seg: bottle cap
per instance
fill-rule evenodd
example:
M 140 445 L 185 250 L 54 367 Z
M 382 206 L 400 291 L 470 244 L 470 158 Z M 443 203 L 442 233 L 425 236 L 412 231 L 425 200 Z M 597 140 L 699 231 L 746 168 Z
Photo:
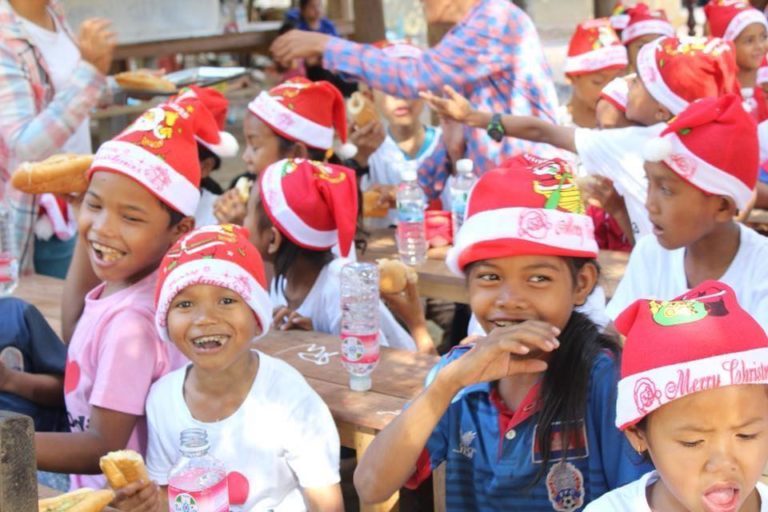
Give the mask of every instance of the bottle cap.
M 471 173 L 474 167 L 472 159 L 461 159 L 456 162 L 456 168 L 457 172 L 462 173 Z
M 354 391 L 362 392 L 370 390 L 372 385 L 371 379 L 370 375 L 358 376 L 360 375 L 350 375 L 350 389 Z

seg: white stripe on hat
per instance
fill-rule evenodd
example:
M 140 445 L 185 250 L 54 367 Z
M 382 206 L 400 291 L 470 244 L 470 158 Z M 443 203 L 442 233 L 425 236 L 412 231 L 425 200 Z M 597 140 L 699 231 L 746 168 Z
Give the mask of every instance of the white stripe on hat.
M 248 106 L 250 111 L 277 129 L 295 139 L 316 148 L 327 149 L 332 147 L 334 135 L 334 129 L 321 125 L 298 114 L 285 106 L 267 92 L 263 90 Z
M 758 10 L 753 8 L 748 8 L 738 13 L 729 23 L 723 36 L 723 39 L 730 41 L 734 41 L 747 26 L 754 23 L 758 23 L 762 25 L 768 30 L 768 22 L 766 19 L 765 15 Z
M 572 56 L 567 56 L 565 64 L 565 73 L 593 72 L 614 66 L 626 66 L 628 61 L 626 48 L 623 45 L 617 44 L 611 46 L 600 48 L 583 54 Z
M 290 234 L 289 238 L 293 239 L 302 246 L 319 250 L 329 249 L 338 242 L 338 233 L 336 229 L 328 231 L 318 230 L 310 226 L 298 216 L 288 203 L 283 190 L 281 173 L 285 161 L 281 161 L 269 166 L 264 172 L 261 182 L 261 199 L 265 206 L 285 231 Z
M 190 216 L 194 215 L 200 199 L 200 192 L 198 188 L 166 162 L 157 156 L 132 143 L 118 140 L 111 140 L 101 145 L 94 158 L 90 172 L 96 171 L 102 168 L 118 172 L 136 180 L 164 202 L 185 215 Z
M 741 352 L 718 355 L 712 357 L 655 368 L 622 378 L 618 384 L 616 419 L 615 424 L 621 430 L 634 424 L 653 411 L 670 402 L 696 392 L 732 385 L 755 384 L 768 384 L 768 348 L 759 348 Z
M 593 222 L 590 216 L 551 209 L 514 207 L 482 211 L 468 216 L 457 234 L 454 246 L 447 252 L 446 263 L 450 270 L 460 276 L 464 275 L 458 265 L 460 255 L 474 244 L 503 239 L 517 239 L 571 251 L 598 252 L 598 246 L 595 240 Z
M 689 104 L 689 102 L 680 97 L 669 88 L 665 82 L 656 61 L 656 52 L 663 37 L 661 37 L 653 42 L 646 44 L 639 50 L 637 58 L 637 72 L 644 85 L 653 98 L 676 115 L 683 111 Z
M 668 21 L 660 19 L 650 19 L 637 22 L 628 26 L 622 33 L 621 38 L 623 43 L 626 44 L 639 37 L 652 34 L 656 34 L 666 36 L 674 36 L 675 32 L 673 27 Z
M 164 341 L 171 342 L 167 329 L 167 317 L 170 305 L 174 298 L 184 289 L 195 284 L 203 284 L 217 286 L 231 290 L 239 294 L 254 312 L 258 318 L 262 331 L 254 340 L 263 337 L 269 330 L 272 319 L 272 306 L 268 293 L 250 273 L 232 261 L 217 259 L 206 258 L 193 260 L 179 265 L 170 272 L 163 282 L 155 315 L 155 324 L 158 332 Z

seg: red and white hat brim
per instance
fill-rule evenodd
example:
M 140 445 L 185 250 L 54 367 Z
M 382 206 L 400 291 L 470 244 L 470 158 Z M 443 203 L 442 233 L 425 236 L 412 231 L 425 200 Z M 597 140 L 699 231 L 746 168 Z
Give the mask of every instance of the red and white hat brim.
M 601 91 L 600 98 L 609 102 L 622 112 L 626 112 L 626 109 L 628 101 L 628 84 L 625 77 L 619 77 L 608 83 Z
M 758 10 L 753 8 L 749 8 L 741 11 L 730 21 L 722 38 L 729 41 L 734 41 L 745 28 L 749 25 L 755 23 L 762 24 L 768 31 L 768 22 L 766 19 L 765 15 Z
M 312 147 L 326 149 L 332 148 L 334 136 L 334 129 L 317 123 L 298 114 L 281 103 L 264 90 L 254 100 L 249 103 L 248 108 L 251 112 L 278 132 L 287 135 L 290 139 L 302 142 Z M 283 87 L 289 87 L 291 84 L 283 84 Z
M 261 177 L 261 200 L 270 219 L 281 232 L 296 244 L 302 247 L 315 250 L 326 250 L 334 246 L 338 241 L 338 230 L 319 230 L 307 224 L 289 205 L 283 189 L 282 178 L 283 160 L 269 166 L 263 173 Z
M 699 157 L 684 145 L 677 134 L 668 132 L 665 136 L 649 140 L 644 149 L 644 160 L 652 162 L 662 162 L 682 178 L 701 190 L 709 194 L 732 197 L 738 209 L 744 209 L 752 198 L 752 190 L 743 182 L 734 176 L 712 165 Z
M 564 70 L 567 75 L 576 75 L 601 71 L 611 69 L 620 69 L 627 66 L 628 60 L 626 48 L 622 45 L 616 44 L 587 52 L 579 55 L 567 56 Z
M 669 110 L 672 114 L 677 115 L 687 108 L 690 103 L 672 91 L 665 82 L 657 63 L 655 55 L 661 38 L 653 42 L 645 45 L 638 51 L 637 62 L 637 73 L 650 95 L 663 106 Z
M 768 66 L 761 66 L 757 71 L 757 76 L 756 81 L 757 85 L 768 83 Z
M 622 32 L 621 37 L 622 41 L 625 45 L 631 43 L 636 39 L 648 35 L 674 36 L 675 32 L 674 28 L 668 21 L 660 19 L 648 19 L 631 24 Z
M 621 31 L 625 29 L 628 25 L 630 20 L 630 14 L 618 14 L 617 15 L 613 15 L 609 18 L 611 26 L 614 30 Z
M 227 260 L 206 258 L 187 262 L 179 265 L 168 274 L 163 283 L 157 305 L 155 317 L 155 324 L 158 332 L 164 341 L 171 342 L 167 328 L 167 319 L 170 306 L 173 300 L 181 291 L 190 286 L 201 284 L 217 286 L 234 291 L 245 301 L 254 312 L 260 324 L 261 332 L 254 340 L 261 339 L 269 330 L 272 319 L 272 306 L 268 293 L 250 273 L 236 263 Z
M 219 142 L 215 144 L 208 142 L 197 136 L 195 136 L 196 141 L 203 145 L 219 157 L 222 158 L 230 158 L 236 156 L 239 150 L 239 144 L 236 138 L 231 133 L 224 131 L 219 131 Z
M 478 212 L 468 217 L 457 234 L 454 246 L 449 250 L 446 259 L 446 264 L 451 271 L 460 276 L 464 276 L 463 269 L 470 262 L 492 257 L 487 249 L 492 242 L 503 242 L 505 247 L 494 256 L 500 257 L 518 254 L 545 254 L 580 257 L 596 257 L 599 249 L 594 235 L 594 225 L 591 217 L 552 209 L 513 207 Z
M 198 188 L 166 162 L 157 156 L 132 143 L 116 140 L 112 140 L 100 145 L 88 174 L 89 178 L 95 171 L 104 170 L 120 173 L 135 180 L 172 208 L 187 216 L 192 216 L 196 211 L 200 198 L 200 192 Z
M 754 384 L 759 385 L 768 384 L 768 348 L 759 348 L 736 353 L 731 353 L 652 369 L 622 378 L 618 384 L 616 426 L 621 430 L 631 427 L 655 410 L 672 401 L 697 392 L 732 385 Z

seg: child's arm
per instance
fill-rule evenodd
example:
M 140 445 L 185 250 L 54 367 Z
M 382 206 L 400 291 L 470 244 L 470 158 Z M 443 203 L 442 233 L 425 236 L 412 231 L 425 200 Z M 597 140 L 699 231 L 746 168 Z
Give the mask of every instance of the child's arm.
M 501 120 L 504 130 L 504 135 L 534 142 L 545 143 L 572 152 L 576 153 L 574 128 L 560 126 L 537 117 L 527 116 L 502 115 Z M 443 89 L 447 97 L 440 97 L 430 92 L 421 92 L 420 96 L 428 102 L 431 108 L 437 112 L 441 117 L 454 120 L 472 127 L 485 129 L 491 121 L 493 113 L 474 110 L 467 99 L 462 96 L 449 85 L 445 85 Z
M 101 472 L 99 465 L 100 457 L 111 451 L 123 449 L 127 446 L 131 434 L 139 417 L 133 415 L 93 406 L 91 410 L 90 427 L 84 432 L 60 433 L 37 433 L 35 437 L 37 464 L 39 469 L 47 471 L 82 474 L 97 474 Z
M 33 374 L 7 368 L 0 360 L 0 391 L 14 394 L 43 406 L 55 407 L 64 405 L 63 386 L 63 376 L 50 374 Z
M 308 506 L 309 512 L 344 512 L 343 500 L 340 485 L 334 484 L 326 487 L 306 488 L 302 489 L 303 495 Z
M 87 252 L 88 248 L 78 236 L 71 262 L 69 267 L 64 285 L 62 307 L 62 340 L 68 345 L 77 323 L 83 311 L 85 303 L 85 297 L 89 291 L 98 285 L 100 281 L 93 271 Z
M 425 314 L 418 292 L 416 283 L 408 282 L 404 293 L 382 294 L 382 299 L 395 316 L 401 319 L 416 343 L 418 352 L 436 354 L 435 345 L 427 329 Z
M 560 332 L 545 322 L 529 321 L 515 326 L 495 329 L 487 338 L 483 338 L 466 354 L 444 367 L 437 375 L 434 381 L 397 417 L 384 430 L 378 434 L 364 455 L 354 474 L 355 488 L 364 502 L 382 502 L 399 489 L 413 473 L 417 466 L 417 462 L 430 436 L 458 391 L 471 384 L 494 381 L 518 373 L 537 373 L 546 370 L 546 363 L 538 359 L 523 359 L 534 350 L 550 352 L 559 345 L 555 337 Z

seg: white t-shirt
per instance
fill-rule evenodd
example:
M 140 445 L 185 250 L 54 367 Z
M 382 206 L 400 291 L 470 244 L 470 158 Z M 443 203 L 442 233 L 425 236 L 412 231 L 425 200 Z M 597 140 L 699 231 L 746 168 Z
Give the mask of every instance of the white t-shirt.
M 219 224 L 219 223 L 214 214 L 214 205 L 216 200 L 219 196 L 205 189 L 201 189 L 201 197 L 194 215 L 196 228 Z
M 314 488 L 330 486 L 339 482 L 339 437 L 332 417 L 325 403 L 310 387 L 299 372 L 285 362 L 259 352 L 259 369 L 250 391 L 244 402 L 234 414 L 218 422 L 206 423 L 193 418 L 185 402 L 183 391 L 187 368 L 182 368 L 167 375 L 153 386 L 147 401 L 149 443 L 146 461 L 149 477 L 161 485 L 167 485 L 169 473 L 179 457 L 180 432 L 189 428 L 205 428 L 211 446 L 209 453 L 223 462 L 229 476 L 230 490 L 231 510 L 237 512 L 270 510 L 291 512 L 306 510 L 300 488 Z M 231 476 L 235 471 L 240 478 Z
M 643 148 L 647 141 L 657 136 L 666 128 L 666 124 L 661 123 L 646 127 L 632 127 L 604 130 L 577 128 L 575 132 L 575 146 L 586 173 L 604 176 L 612 180 L 617 191 L 624 199 L 634 234 L 636 238 L 652 233 L 652 228 L 645 205 L 647 193 L 647 180 L 644 169 Z
M 655 236 L 649 235 L 639 240 L 632 251 L 625 273 L 607 307 L 608 314 L 613 320 L 627 307 L 638 299 L 673 299 L 689 290 L 684 265 L 685 247 L 670 251 L 660 246 Z M 746 226 L 740 224 L 740 243 L 738 251 L 725 273 L 718 279 L 734 289 L 739 304 L 759 322 L 764 328 L 768 328 L 768 250 L 768 238 L 764 237 Z
M 587 505 L 583 512 L 652 512 L 647 500 L 646 492 L 648 487 L 660 479 L 657 471 L 651 471 L 635 481 L 609 492 Z M 761 501 L 760 512 L 768 512 L 768 486 L 758 481 L 756 487 Z
M 45 29 L 19 16 L 19 18 L 29 36 L 40 51 L 48 67 L 54 91 L 59 91 L 65 89 L 76 66 L 81 59 L 78 47 L 56 20 L 56 16 L 50 14 L 56 25 L 56 31 L 54 32 Z M 89 118 L 86 118 L 78 127 L 64 145 L 60 148 L 62 152 L 68 152 L 88 154 L 92 153 L 90 134 Z
M 336 258 L 324 267 L 318 276 L 312 288 L 303 302 L 296 311 L 300 315 L 311 319 L 314 331 L 337 335 L 341 334 L 341 303 L 340 276 L 341 268 L 350 260 L 343 258 Z M 398 323 L 390 311 L 383 302 L 379 301 L 380 323 L 380 344 L 384 346 L 413 351 L 417 350 L 415 342 L 408 332 Z M 283 293 L 283 282 L 273 279 L 270 288 L 270 297 L 273 308 L 284 306 L 288 303 Z

